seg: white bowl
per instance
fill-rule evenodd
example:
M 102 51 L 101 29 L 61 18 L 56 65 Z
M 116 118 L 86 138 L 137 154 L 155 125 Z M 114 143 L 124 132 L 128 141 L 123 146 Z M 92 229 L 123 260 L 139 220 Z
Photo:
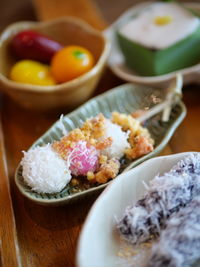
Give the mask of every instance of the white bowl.
M 115 230 L 115 218 L 121 218 L 124 211 L 127 206 L 133 204 L 144 195 L 145 189 L 143 181 L 148 184 L 150 180 L 154 178 L 158 174 L 162 174 L 170 170 L 176 163 L 190 154 L 190 152 L 189 152 L 159 157 L 148 160 L 135 168 L 121 175 L 108 186 L 96 201 L 92 207 L 83 227 L 79 240 L 77 254 L 77 263 L 78 267 L 111 267 L 120 266 L 120 261 L 117 255 L 120 249 L 120 242 L 119 237 Z M 140 267 L 144 264 L 141 261 L 141 265 L 135 267 Z
M 108 61 L 109 66 L 115 74 L 124 80 L 130 82 L 141 84 L 146 84 L 155 86 L 160 87 L 166 87 L 169 83 L 175 76 L 178 72 L 179 73 L 183 74 L 184 78 L 184 85 L 191 82 L 195 82 L 200 83 L 200 63 L 193 66 L 163 75 L 155 76 L 141 76 L 130 69 L 126 66 L 124 58 L 122 53 L 118 45 L 116 38 L 116 30 L 124 23 L 129 21 L 133 15 L 141 11 L 151 3 L 154 1 L 147 2 L 136 5 L 129 9 L 118 18 L 109 28 L 104 31 L 104 35 L 111 41 L 111 45 L 112 47 Z M 191 8 L 196 11 L 200 12 L 200 3 L 192 3 L 188 2 L 184 4 L 185 6 Z

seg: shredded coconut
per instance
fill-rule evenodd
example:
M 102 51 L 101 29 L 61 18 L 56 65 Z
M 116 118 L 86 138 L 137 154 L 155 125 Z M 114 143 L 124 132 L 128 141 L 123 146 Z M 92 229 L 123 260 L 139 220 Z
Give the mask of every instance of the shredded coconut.
M 111 122 L 111 121 L 107 119 L 105 122 L 105 131 L 104 138 L 112 137 L 112 145 L 109 147 L 103 150 L 102 149 L 102 153 L 110 158 L 115 158 L 119 159 L 124 156 L 124 153 L 126 149 L 130 148 L 130 145 L 128 141 L 129 136 L 129 132 L 123 132 L 121 126 L 120 126 Z
M 131 243 L 134 244 L 140 243 L 150 239 L 153 236 L 159 236 L 161 228 L 165 227 L 167 219 L 174 213 L 191 202 L 194 197 L 200 194 L 200 153 L 194 153 L 179 163 L 169 172 L 161 176 L 157 176 L 151 181 L 144 198 L 140 199 L 135 205 L 126 208 L 123 218 L 118 223 L 117 227 L 124 238 Z
M 22 175 L 26 183 L 30 186 L 33 191 L 40 193 L 53 193 L 60 192 L 66 185 L 71 180 L 71 175 L 67 163 L 58 156 L 52 149 L 50 145 L 45 145 L 47 146 L 33 148 L 27 152 L 23 152 L 24 156 L 21 162 L 23 169 Z
M 95 147 L 90 145 L 91 146 L 87 146 L 87 142 L 83 141 L 78 141 L 72 150 L 69 154 L 68 158 L 70 163 L 70 169 L 73 175 L 77 176 L 80 175 L 87 175 L 88 171 L 93 172 L 97 169 L 98 165 L 98 158 L 99 154 Z
M 186 207 L 182 209 L 176 214 L 172 215 L 168 222 L 165 230 L 161 234 L 160 240 L 153 246 L 152 253 L 150 260 L 148 264 L 149 267 L 160 267 L 164 266 L 189 267 L 199 259 L 200 243 L 200 197 L 197 197 Z

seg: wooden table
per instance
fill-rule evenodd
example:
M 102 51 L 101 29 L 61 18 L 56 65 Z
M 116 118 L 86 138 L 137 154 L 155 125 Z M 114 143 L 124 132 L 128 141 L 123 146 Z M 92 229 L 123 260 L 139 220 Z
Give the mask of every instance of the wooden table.
M 53 208 L 54 207 L 43 207 L 35 204 L 23 198 L 17 190 L 14 184 L 14 175 L 15 169 L 22 156 L 21 151 L 26 149 L 42 134 L 48 129 L 53 122 L 59 118 L 60 113 L 48 114 L 50 113 L 38 113 L 26 111 L 19 107 L 4 95 L 1 100 L 1 113 L 6 155 L 7 159 L 8 173 L 6 169 L 5 157 L 0 158 L 0 174 L 1 178 L 0 183 L 0 215 L 1 259 L 0 265 L 13 267 L 18 265 L 36 267 L 45 266 L 49 267 L 74 266 L 77 241 L 82 225 L 90 208 L 96 197 L 94 196 L 73 205 Z M 84 0 L 34 0 L 34 4 L 39 20 L 46 20 L 63 15 L 73 15 L 83 18 L 95 27 L 102 30 L 123 11 L 137 1 L 129 0 L 124 1 Z M 162 154 L 167 154 L 188 151 L 200 151 L 200 125 L 199 121 L 200 115 L 200 86 L 192 84 L 184 88 L 184 101 L 188 110 L 187 116 L 182 124 L 178 129 Z M 123 81 L 113 75 L 109 69 L 107 69 L 99 84 L 95 94 L 98 94 L 115 86 L 123 83 Z M 6 180 L 9 176 L 13 210 L 8 197 L 9 191 Z M 5 156 L 3 144 L 3 137 L 0 133 L 0 153 Z M 31 10 L 30 18 L 34 17 Z M 16 232 L 18 239 L 16 245 Z M 25 1 L 20 0 L 20 3 L 25 3 Z M 20 250 L 18 255 L 17 247 Z

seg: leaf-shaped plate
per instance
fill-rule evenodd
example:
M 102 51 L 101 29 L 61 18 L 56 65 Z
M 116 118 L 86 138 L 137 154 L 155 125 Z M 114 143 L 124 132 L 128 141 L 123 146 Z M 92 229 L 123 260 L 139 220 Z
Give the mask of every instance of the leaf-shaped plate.
M 140 109 L 154 105 L 155 100 L 161 101 L 165 96 L 164 90 L 153 89 L 146 86 L 142 86 L 130 84 L 124 84 L 90 100 L 80 107 L 63 118 L 63 124 L 66 130 L 70 131 L 79 126 L 88 118 L 93 117 L 101 112 L 108 118 L 114 110 L 123 113 L 130 113 Z M 136 166 L 142 162 L 158 154 L 162 150 L 169 140 L 178 126 L 185 116 L 186 112 L 185 105 L 180 100 L 172 110 L 169 121 L 164 123 L 160 119 L 160 114 L 146 121 L 146 125 L 155 141 L 155 149 L 150 153 L 134 161 L 126 163 L 121 170 L 122 173 Z M 91 187 L 85 190 L 78 192 L 73 192 L 73 187 L 69 184 L 60 192 L 56 194 L 40 194 L 33 191 L 25 184 L 22 175 L 22 167 L 19 165 L 16 171 L 15 178 L 16 185 L 24 196 L 40 204 L 49 205 L 58 205 L 70 202 L 81 197 L 94 193 L 103 189 L 109 183 Z M 45 145 L 61 138 L 63 134 L 62 133 L 60 121 L 57 121 L 47 132 L 34 143 L 32 147 Z

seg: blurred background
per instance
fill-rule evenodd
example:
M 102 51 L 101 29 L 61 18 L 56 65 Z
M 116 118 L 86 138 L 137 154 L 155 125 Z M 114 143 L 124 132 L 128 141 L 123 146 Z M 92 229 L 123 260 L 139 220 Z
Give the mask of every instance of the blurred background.
M 74 0 L 14 0 L 1 0 L 0 3 L 1 10 L 0 23 L 0 32 L 7 26 L 12 23 L 16 21 L 25 20 L 32 20 L 34 21 L 39 19 L 44 20 L 52 18 L 57 16 L 53 7 L 56 5 L 58 11 L 58 5 L 62 11 L 63 17 L 67 11 L 66 8 L 66 2 L 69 2 L 70 9 L 74 7 L 79 8 L 76 4 L 76 1 L 80 6 L 80 1 Z M 115 1 L 117 0 L 93 0 L 91 4 L 95 4 L 99 8 L 100 14 L 104 17 L 108 24 L 112 23 L 117 17 L 127 9 L 133 5 L 133 1 L 131 0 Z M 182 0 L 182 2 L 199 2 L 199 0 L 188 1 Z M 138 2 L 146 2 L 148 1 L 135 0 L 134 4 Z M 44 15 L 44 10 L 48 11 Z M 90 2 L 91 1 L 85 0 L 81 0 L 86 1 Z M 65 4 L 65 8 L 63 9 L 64 4 Z M 81 6 L 80 8 L 80 14 L 81 12 Z

